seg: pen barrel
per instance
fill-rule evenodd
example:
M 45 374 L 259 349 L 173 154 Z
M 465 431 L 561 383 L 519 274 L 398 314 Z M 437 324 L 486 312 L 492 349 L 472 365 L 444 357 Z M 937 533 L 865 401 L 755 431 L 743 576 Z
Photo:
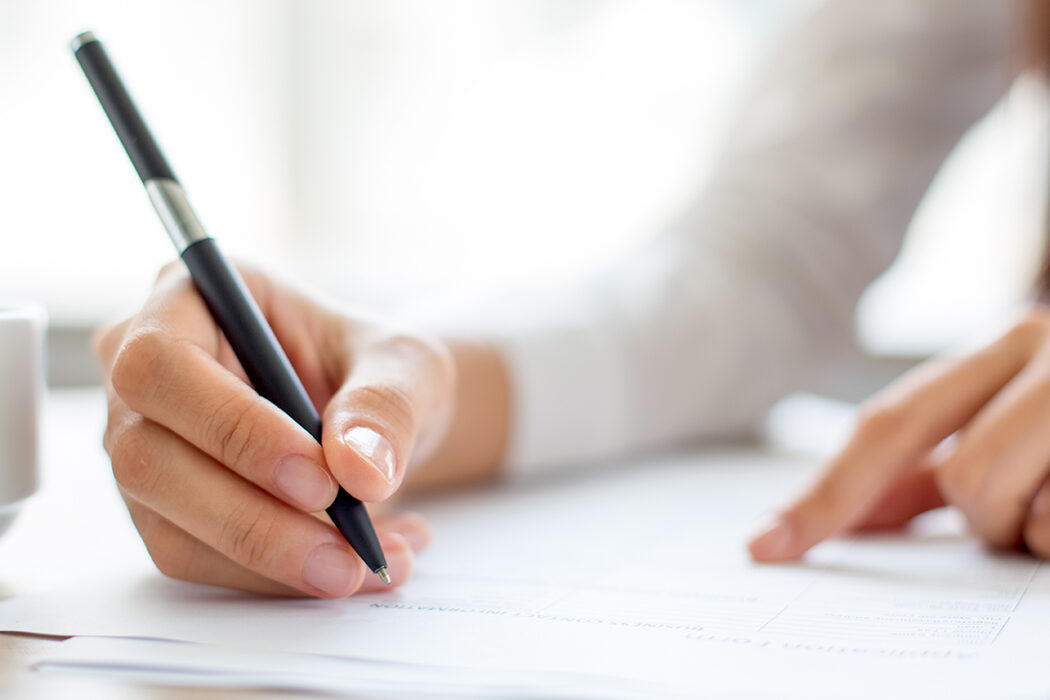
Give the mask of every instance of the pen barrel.
M 249 380 L 257 392 L 286 413 L 317 440 L 321 442 L 321 419 L 283 349 L 239 273 L 226 261 L 213 238 L 205 238 L 185 248 L 182 257 L 203 300 L 231 346 Z
M 156 210 L 188 269 L 200 295 L 228 341 L 256 392 L 283 411 L 320 443 L 322 438 L 321 418 L 274 333 L 240 275 L 225 259 L 214 240 L 207 236 L 155 141 L 101 44 L 92 32 L 82 32 L 70 43 L 73 52 L 145 187 Z M 340 487 L 328 513 L 336 527 L 369 568 L 389 582 L 385 558 L 364 504 Z
M 155 178 L 175 179 L 174 175 L 100 42 L 92 36 L 76 48 L 75 56 L 142 182 Z
M 181 255 L 203 300 L 230 344 L 242 367 L 256 391 L 291 417 L 320 443 L 322 435 L 322 420 L 283 349 L 239 273 L 231 266 L 220 252 L 214 239 L 208 238 L 193 243 L 183 250 Z M 336 499 L 327 511 L 336 527 L 372 571 L 385 567 L 385 559 L 364 505 L 340 487 Z

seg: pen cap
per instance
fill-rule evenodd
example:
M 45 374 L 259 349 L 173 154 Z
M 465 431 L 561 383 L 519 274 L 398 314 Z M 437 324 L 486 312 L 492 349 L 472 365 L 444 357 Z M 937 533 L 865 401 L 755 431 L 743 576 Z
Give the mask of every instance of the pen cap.
M 7 529 L 23 501 L 36 490 L 38 483 L 40 421 L 45 385 L 44 380 L 46 311 L 39 305 L 0 305 L 0 533 Z

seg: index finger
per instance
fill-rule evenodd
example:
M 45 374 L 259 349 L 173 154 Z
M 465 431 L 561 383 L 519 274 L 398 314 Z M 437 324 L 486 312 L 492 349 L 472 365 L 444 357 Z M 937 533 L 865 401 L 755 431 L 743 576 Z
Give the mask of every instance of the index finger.
M 857 427 L 844 448 L 833 458 L 813 485 L 777 516 L 769 527 L 751 540 L 749 547 L 752 558 L 761 561 L 794 560 L 817 543 L 849 528 L 861 520 L 905 471 L 918 462 L 933 448 L 963 425 L 1014 376 L 1025 366 L 1030 350 L 1030 343 L 1018 342 L 1018 331 L 1011 331 L 991 345 L 969 356 L 939 359 L 915 369 L 869 401 L 859 412 Z
M 295 507 L 309 511 L 321 511 L 335 499 L 336 484 L 326 467 L 320 444 L 274 404 L 265 399 L 218 357 L 220 346 L 218 331 L 201 299 L 182 272 L 169 274 L 160 284 L 167 287 L 155 293 L 141 313 L 128 325 L 110 371 L 112 388 L 133 411 L 171 430 L 234 472 Z

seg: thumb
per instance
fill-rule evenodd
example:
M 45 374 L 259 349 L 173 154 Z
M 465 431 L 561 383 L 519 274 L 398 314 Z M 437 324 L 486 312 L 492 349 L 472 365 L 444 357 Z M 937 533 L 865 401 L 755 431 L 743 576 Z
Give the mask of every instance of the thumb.
M 324 412 L 322 444 L 327 465 L 335 478 L 349 493 L 364 501 L 373 502 L 387 499 L 400 485 L 421 433 L 427 431 L 443 415 L 451 390 L 451 372 L 446 368 L 445 355 L 430 343 L 410 336 L 400 336 L 364 352 L 359 357 L 347 379 L 332 398 Z

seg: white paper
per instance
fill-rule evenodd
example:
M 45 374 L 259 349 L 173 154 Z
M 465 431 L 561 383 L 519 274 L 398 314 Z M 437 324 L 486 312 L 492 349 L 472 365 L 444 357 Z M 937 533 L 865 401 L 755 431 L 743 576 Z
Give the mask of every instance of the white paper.
M 580 674 L 544 674 L 437 667 L 341 657 L 281 652 L 248 651 L 212 645 L 137 638 L 75 637 L 59 644 L 34 667 L 50 673 L 95 674 L 154 684 L 212 688 L 279 689 L 375 697 L 463 698 L 467 697 L 514 698 L 539 694 L 576 700 L 638 697 L 645 689 Z
M 813 466 L 744 452 L 672 457 L 605 474 L 508 491 L 477 492 L 419 506 L 435 524 L 436 544 L 420 561 L 416 578 L 401 590 L 342 601 L 282 600 L 175 582 L 153 574 L 130 580 L 123 576 L 0 603 L 0 628 L 44 633 L 160 637 L 274 652 L 300 652 L 511 674 L 564 673 L 648 683 L 684 694 L 726 697 L 873 697 L 1032 698 L 1050 695 L 1050 678 L 1043 673 L 1045 628 L 1050 621 L 1050 578 L 1039 562 L 1026 556 L 992 555 L 960 531 L 955 518 L 933 517 L 909 534 L 826 543 L 798 566 L 757 566 L 745 559 L 744 541 L 758 514 L 786 497 Z

